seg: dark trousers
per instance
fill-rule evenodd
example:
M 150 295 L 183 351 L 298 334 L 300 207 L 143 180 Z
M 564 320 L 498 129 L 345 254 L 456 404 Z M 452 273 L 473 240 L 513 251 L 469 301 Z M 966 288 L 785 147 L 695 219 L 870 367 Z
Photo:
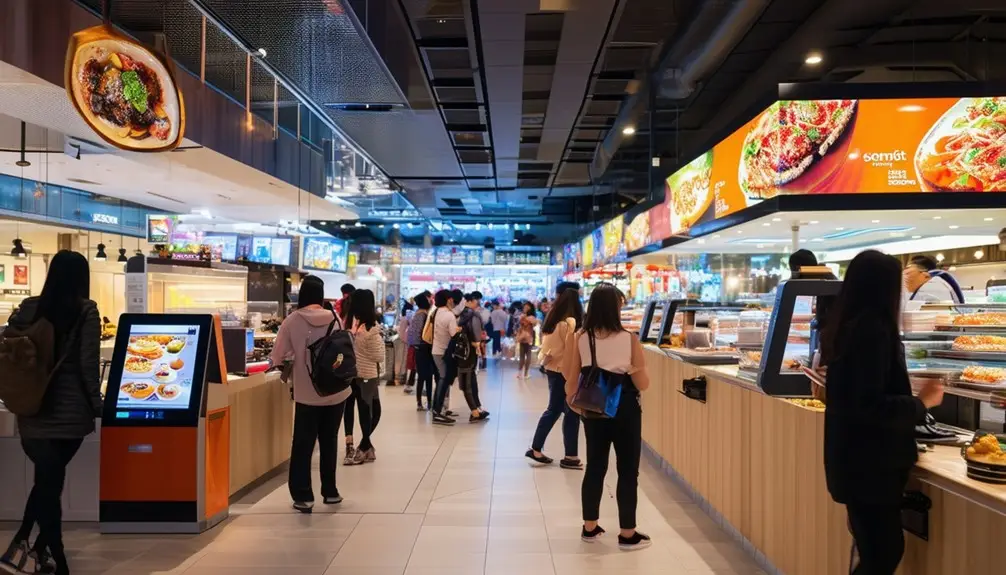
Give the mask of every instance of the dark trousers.
M 66 568 L 66 559 L 62 540 L 61 521 L 62 516 L 61 497 L 65 481 L 66 469 L 82 444 L 84 438 L 66 439 L 46 439 L 21 437 L 22 450 L 34 465 L 34 483 L 25 507 L 22 524 L 15 537 L 16 540 L 27 540 L 35 523 L 39 525 L 39 535 L 32 547 L 37 550 L 48 549 L 59 567 Z
M 583 419 L 586 438 L 586 466 L 581 493 L 583 517 L 584 521 L 597 521 L 604 487 L 604 479 L 608 468 L 610 449 L 614 446 L 618 476 L 616 491 L 620 528 L 633 530 L 636 526 L 638 475 L 641 451 L 641 410 L 638 395 L 624 394 L 615 417 L 610 419 Z
M 417 403 L 421 405 L 424 388 L 427 396 L 427 405 L 432 407 L 433 403 L 433 396 L 434 368 L 432 356 L 431 346 L 427 344 L 422 344 L 415 347 L 415 353 L 416 371 L 418 374 L 418 380 L 416 392 Z
M 548 405 L 539 420 L 533 439 L 531 447 L 535 451 L 541 452 L 543 448 L 548 435 L 560 417 L 563 416 L 563 424 L 562 428 L 565 456 L 569 458 L 578 458 L 578 440 L 580 424 L 579 416 L 570 409 L 566 403 L 565 380 L 561 373 L 550 371 L 546 372 L 549 388 L 549 400 Z
M 351 387 L 353 391 L 352 396 L 359 413 L 361 433 L 361 438 L 358 444 L 358 448 L 365 451 L 372 448 L 371 437 L 380 420 L 382 411 L 379 396 L 375 393 L 373 398 L 366 398 L 359 382 L 354 382 Z M 353 424 L 353 413 L 348 407 L 345 413 L 347 434 L 352 434 Z
M 458 379 L 459 387 L 462 391 L 469 409 L 473 411 L 481 407 L 478 391 L 477 375 L 476 370 L 472 369 L 458 372 Z
M 456 364 L 450 356 L 446 355 L 435 357 L 434 362 L 439 378 L 437 382 L 434 397 L 434 403 L 433 407 L 434 413 L 443 413 L 444 405 L 447 395 L 457 376 L 457 369 Z
M 868 505 L 846 504 L 850 528 L 854 539 L 854 549 L 858 550 L 859 560 L 858 565 L 850 565 L 850 575 L 893 575 L 902 559 L 905 543 L 901 520 L 901 500 L 891 505 Z
M 502 331 L 492 331 L 490 335 L 492 343 L 492 355 L 498 355 L 502 350 L 501 342 L 502 338 Z
M 319 446 L 320 458 L 320 476 L 322 497 L 334 497 L 338 495 L 336 484 L 337 436 L 339 423 L 346 405 L 345 403 L 329 406 L 315 406 L 296 403 L 293 439 L 289 467 L 289 488 L 292 499 L 297 502 L 314 502 L 314 495 L 311 478 L 311 465 L 315 444 Z

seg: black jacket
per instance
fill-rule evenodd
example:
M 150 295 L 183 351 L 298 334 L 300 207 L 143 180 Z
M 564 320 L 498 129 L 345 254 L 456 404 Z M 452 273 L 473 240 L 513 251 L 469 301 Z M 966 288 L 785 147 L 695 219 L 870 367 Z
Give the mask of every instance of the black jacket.
M 913 397 L 906 366 L 903 347 L 897 333 L 874 318 L 862 318 L 851 332 L 856 337 L 848 342 L 844 355 L 829 362 L 827 380 L 827 409 L 825 415 L 825 446 L 824 460 L 828 487 L 833 499 L 840 503 L 893 503 L 900 501 L 908 475 L 918 458 L 914 429 L 925 417 L 926 410 L 921 401 Z
M 57 349 L 64 349 L 67 356 L 54 375 L 46 391 L 40 412 L 33 416 L 18 416 L 17 422 L 20 435 L 29 438 L 64 439 L 81 438 L 95 431 L 94 419 L 101 413 L 102 400 L 100 394 L 100 318 L 95 302 L 88 300 L 84 305 L 76 332 L 67 336 L 67 340 L 58 344 Z M 30 325 L 34 320 L 39 298 L 25 299 L 16 313 L 9 320 L 11 325 L 21 326 Z

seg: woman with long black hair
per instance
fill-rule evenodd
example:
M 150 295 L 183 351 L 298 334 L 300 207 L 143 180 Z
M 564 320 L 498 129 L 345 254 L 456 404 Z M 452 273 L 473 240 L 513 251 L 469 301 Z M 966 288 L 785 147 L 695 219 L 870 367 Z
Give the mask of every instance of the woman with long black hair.
M 351 331 L 353 335 L 358 377 L 352 385 L 353 392 L 359 412 L 361 432 L 361 440 L 352 462 L 347 460 L 344 464 L 355 465 L 376 461 L 376 451 L 371 441 L 371 436 L 380 419 L 381 411 L 379 393 L 379 381 L 380 365 L 385 359 L 385 345 L 380 325 L 377 320 L 376 308 L 374 295 L 371 290 L 364 289 L 353 292 L 350 306 L 352 321 Z
M 595 287 L 590 297 L 583 329 L 569 339 L 564 354 L 567 403 L 571 403 L 577 392 L 581 370 L 592 365 L 616 375 L 624 373 L 620 399 L 615 418 L 583 418 L 587 449 L 586 465 L 581 492 L 583 523 L 581 539 L 591 543 L 606 532 L 598 524 L 600 507 L 611 448 L 615 450 L 618 477 L 616 491 L 620 528 L 618 543 L 621 548 L 628 550 L 644 548 L 651 544 L 650 537 L 636 530 L 636 512 L 638 497 L 638 475 L 641 452 L 641 414 L 640 393 L 648 389 L 650 383 L 646 369 L 642 346 L 637 336 L 622 327 L 620 311 L 625 298 L 613 284 L 602 283 Z
M 831 309 L 822 336 L 822 364 L 827 366 L 827 409 L 825 415 L 824 460 L 828 489 L 834 501 L 845 505 L 859 560 L 850 565 L 850 573 L 860 575 L 891 575 L 897 569 L 904 551 L 904 540 L 901 522 L 901 505 L 908 476 L 918 457 L 914 429 L 924 418 L 927 409 L 940 404 L 943 396 L 943 384 L 927 382 L 913 398 L 899 331 L 902 290 L 902 270 L 897 258 L 869 249 L 860 253 L 849 264 L 838 299 Z
M 336 320 L 336 329 L 342 329 L 334 310 L 324 308 L 324 282 L 316 276 L 306 276 L 301 285 L 298 300 L 298 308 L 285 319 L 281 325 L 269 360 L 276 366 L 289 358 L 293 359 L 293 393 L 295 405 L 294 428 L 289 469 L 289 489 L 294 508 L 307 514 L 312 511 L 315 499 L 311 479 L 311 462 L 316 443 L 320 454 L 319 473 L 324 504 L 333 505 L 343 501 L 336 484 L 337 434 L 346 401 L 350 395 L 350 389 L 325 397 L 320 396 L 314 387 L 308 370 L 309 358 L 308 346 L 328 333 L 328 327 Z
M 566 340 L 580 328 L 583 320 L 583 309 L 578 290 L 568 289 L 560 293 L 541 326 L 542 342 L 539 358 L 546 371 L 549 390 L 549 400 L 546 409 L 541 415 L 531 445 L 525 456 L 538 463 L 550 464 L 554 461 L 542 453 L 546 439 L 559 417 L 563 417 L 563 426 L 564 456 L 559 466 L 566 469 L 583 469 L 578 454 L 579 430 L 579 416 L 572 412 L 566 403 L 565 381 L 562 371 Z
M 87 259 L 79 253 L 63 250 L 53 256 L 40 297 L 27 298 L 9 321 L 10 326 L 23 329 L 43 319 L 52 324 L 55 338 L 54 358 L 60 361 L 52 374 L 39 411 L 35 415 L 16 417 L 23 450 L 34 466 L 34 484 L 25 507 L 22 524 L 1 562 L 22 569 L 35 569 L 27 572 L 70 574 L 61 532 L 61 499 L 67 467 L 81 446 L 85 437 L 95 431 L 95 419 L 100 416 L 102 403 L 100 392 L 100 317 L 95 303 L 89 299 L 90 274 Z M 37 521 L 40 533 L 29 551 L 28 540 Z
M 418 309 L 411 318 L 407 335 L 407 340 L 410 347 L 410 353 L 415 357 L 415 371 L 417 375 L 418 385 L 416 392 L 417 411 L 422 411 L 432 408 L 433 400 L 433 371 L 432 346 L 422 340 L 422 333 L 426 324 L 431 306 L 430 298 L 427 293 L 419 293 L 414 299 Z M 424 408 L 423 401 L 424 389 L 428 402 Z

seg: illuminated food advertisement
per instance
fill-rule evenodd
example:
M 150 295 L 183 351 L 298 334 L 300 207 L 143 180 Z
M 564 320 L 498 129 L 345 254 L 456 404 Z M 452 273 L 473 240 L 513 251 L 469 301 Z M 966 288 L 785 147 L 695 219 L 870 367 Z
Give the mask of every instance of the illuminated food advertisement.
M 602 260 L 609 261 L 625 253 L 625 249 L 623 243 L 623 232 L 624 220 L 621 215 L 607 222 L 601 227 L 602 247 Z
M 310 269 L 345 273 L 347 268 L 348 260 L 348 245 L 346 241 L 333 238 L 317 238 L 313 237 L 305 239 L 304 248 L 303 268 Z
M 915 168 L 923 191 L 1006 191 L 1006 97 L 966 98 L 960 100 L 941 117 L 923 139 L 915 154 Z
M 165 244 L 170 242 L 172 233 L 177 221 L 174 216 L 164 215 L 148 215 L 147 222 L 147 242 L 157 244 Z
M 131 40 L 117 34 L 103 25 L 78 32 L 71 37 L 65 65 L 65 83 L 69 97 L 80 115 L 99 136 L 111 144 L 126 150 L 152 152 L 172 150 L 181 143 L 184 131 L 184 105 L 168 60 Z
M 184 410 L 190 408 L 193 375 L 199 332 L 199 326 L 135 325 L 131 327 L 116 406 L 122 409 L 149 409 Z
M 712 165 L 713 153 L 707 152 L 694 160 L 671 176 L 667 181 L 670 200 L 670 233 L 676 233 L 687 229 L 710 211 L 713 204 L 713 194 L 710 188 L 710 181 Z

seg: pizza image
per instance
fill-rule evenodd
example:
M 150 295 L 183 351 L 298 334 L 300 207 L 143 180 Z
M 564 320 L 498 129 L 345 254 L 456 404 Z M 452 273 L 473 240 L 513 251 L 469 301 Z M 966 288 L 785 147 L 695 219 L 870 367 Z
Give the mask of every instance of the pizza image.
M 670 209 L 671 233 L 677 233 L 688 229 L 699 221 L 712 204 L 713 196 L 710 184 L 713 156 L 710 150 L 670 176 L 667 180 L 667 192 L 670 197 Z
M 134 374 L 145 374 L 153 370 L 153 365 L 151 361 L 143 357 L 135 356 L 130 356 L 125 360 L 124 367 L 124 371 Z
M 146 338 L 136 338 L 128 344 L 127 351 L 134 355 L 153 360 L 162 357 L 164 353 L 160 343 L 152 339 Z
M 998 384 L 1006 384 L 1006 368 L 1002 368 L 978 366 L 969 366 L 962 371 L 961 380 L 973 383 L 997 385 Z
M 650 223 L 649 212 L 645 212 L 635 216 L 624 230 L 624 240 L 627 251 L 634 251 L 642 248 L 650 243 Z
M 975 336 L 960 336 L 955 339 L 952 344 L 952 349 L 958 351 L 989 352 L 1006 352 L 1006 337 L 1002 336 L 977 335 Z
M 923 191 L 1006 191 L 1006 97 L 987 97 L 983 98 L 963 98 L 946 112 L 934 125 L 919 146 L 915 158 L 916 169 Z
M 71 40 L 65 72 L 65 83 L 69 97 L 82 117 L 98 135 L 108 142 L 123 149 L 142 151 L 165 151 L 175 147 L 182 141 L 184 120 L 183 103 L 170 68 L 160 56 L 129 39 L 119 36 L 102 25 L 76 33 Z
M 978 313 L 966 313 L 955 316 L 953 320 L 953 325 L 958 326 L 1006 326 L 1006 313 L 998 312 L 980 312 Z
M 743 145 L 739 170 L 739 183 L 749 197 L 760 199 L 774 197 L 778 192 L 778 188 L 792 182 L 806 173 L 813 164 L 827 155 L 852 121 L 857 105 L 857 100 L 816 100 L 812 101 L 777 101 L 765 111 L 747 135 Z

